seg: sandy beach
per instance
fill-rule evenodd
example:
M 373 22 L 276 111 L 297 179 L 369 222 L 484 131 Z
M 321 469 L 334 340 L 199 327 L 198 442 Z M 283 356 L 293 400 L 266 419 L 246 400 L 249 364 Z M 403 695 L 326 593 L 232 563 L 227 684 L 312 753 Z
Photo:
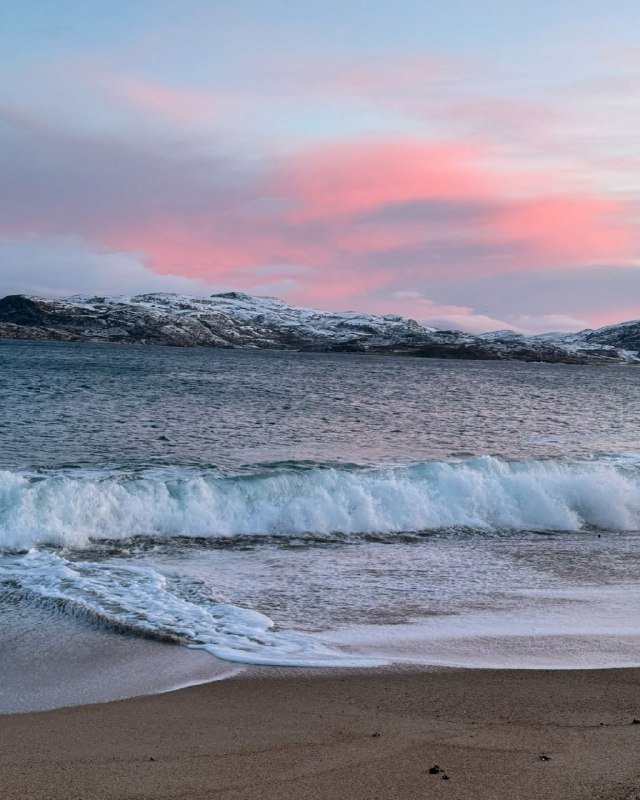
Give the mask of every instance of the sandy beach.
M 640 670 L 530 671 L 447 670 L 309 675 L 303 672 L 267 670 L 165 694 L 40 713 L 4 716 L 0 720 L 0 797 L 4 800 L 162 800 L 346 798 L 350 800 L 447 798 L 451 800 L 532 798 L 633 800 L 640 795 L 640 715 Z

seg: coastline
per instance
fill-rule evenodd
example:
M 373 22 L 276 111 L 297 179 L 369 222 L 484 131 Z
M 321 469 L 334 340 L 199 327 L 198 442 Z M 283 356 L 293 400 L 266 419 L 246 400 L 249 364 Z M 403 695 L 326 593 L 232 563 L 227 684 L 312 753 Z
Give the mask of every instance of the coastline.
M 640 723 L 640 668 L 573 671 L 536 671 L 457 669 L 334 671 L 254 668 L 222 681 L 109 703 L 0 717 L 0 796 L 5 800 L 129 800 L 287 799 L 348 797 L 352 800 L 445 798 L 484 800 L 534 798 L 631 800 L 640 796 L 640 771 L 637 760 Z M 428 770 L 437 764 L 444 771 L 431 775 Z

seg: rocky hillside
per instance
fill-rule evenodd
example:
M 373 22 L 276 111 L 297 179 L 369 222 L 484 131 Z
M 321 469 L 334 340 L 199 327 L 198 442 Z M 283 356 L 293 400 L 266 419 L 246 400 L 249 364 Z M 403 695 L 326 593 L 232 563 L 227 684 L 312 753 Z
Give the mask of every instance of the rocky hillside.
M 406 354 L 425 357 L 559 362 L 568 363 L 640 363 L 640 321 L 572 334 L 552 334 L 525 336 L 507 330 L 476 336 L 458 331 L 439 331 L 419 325 L 416 321 L 394 315 L 377 316 L 352 312 L 327 312 L 294 307 L 274 298 L 255 297 L 232 292 L 203 298 L 169 294 L 148 294 L 131 297 L 71 297 L 62 301 L 13 294 L 0 300 L 0 339 L 49 340 L 237 348 L 263 348 L 334 352 L 340 351 Z

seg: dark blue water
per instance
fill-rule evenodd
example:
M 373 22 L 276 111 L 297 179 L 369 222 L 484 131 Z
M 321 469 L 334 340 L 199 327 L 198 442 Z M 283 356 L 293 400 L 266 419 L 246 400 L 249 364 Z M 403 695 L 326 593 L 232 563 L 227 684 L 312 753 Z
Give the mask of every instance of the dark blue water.
M 628 368 L 434 360 L 353 355 L 335 355 L 49 343 L 7 342 L 0 344 L 0 467 L 128 464 L 211 465 L 234 471 L 272 460 L 363 463 L 414 462 L 465 454 L 501 456 L 507 458 L 587 458 L 598 452 L 640 451 L 640 370 Z

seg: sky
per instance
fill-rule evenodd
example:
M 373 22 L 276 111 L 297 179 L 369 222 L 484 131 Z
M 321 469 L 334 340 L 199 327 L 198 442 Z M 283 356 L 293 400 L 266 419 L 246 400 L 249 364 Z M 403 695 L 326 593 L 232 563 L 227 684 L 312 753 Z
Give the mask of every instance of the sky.
M 526 332 L 578 330 L 640 317 L 640 3 L 636 0 L 482 0 L 394 0 L 226 0 L 0 0 L 0 295 L 19 293 L 53 296 L 171 291 L 199 295 L 236 290 L 318 308 L 404 314 L 429 325 L 479 332 L 507 327 Z

